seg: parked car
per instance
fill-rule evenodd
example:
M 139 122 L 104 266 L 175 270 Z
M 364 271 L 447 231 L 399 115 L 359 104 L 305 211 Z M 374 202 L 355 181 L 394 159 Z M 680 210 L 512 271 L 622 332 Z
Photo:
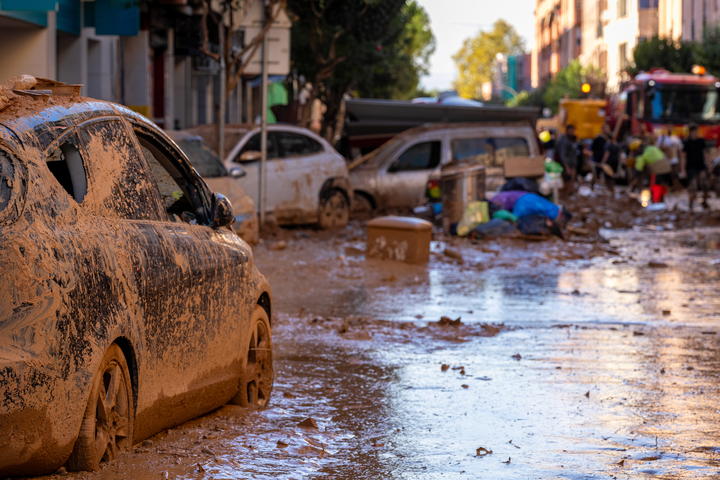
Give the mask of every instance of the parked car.
M 229 199 L 236 217 L 232 227 L 244 240 L 254 245 L 259 241 L 259 225 L 257 211 L 254 201 L 241 187 L 236 180 L 247 174 L 240 166 L 235 166 L 228 170 L 220 159 L 206 143 L 201 136 L 184 131 L 167 131 L 168 136 L 180 147 L 187 156 L 194 167 L 213 191 L 221 193 Z
M 433 172 L 439 172 L 442 166 L 452 161 L 473 162 L 486 165 L 486 190 L 491 191 L 497 190 L 510 174 L 535 177 L 541 176 L 544 170 L 544 162 L 533 129 L 529 123 L 513 122 L 485 124 L 431 124 L 407 130 L 372 152 L 353 162 L 350 177 L 354 190 L 354 197 L 357 207 L 364 209 L 373 209 L 381 207 L 412 208 L 424 203 L 429 180 Z
M 280 225 L 301 224 L 318 224 L 323 228 L 343 227 L 348 223 L 352 197 L 346 160 L 325 140 L 307 129 L 290 125 L 275 124 L 268 126 L 268 141 L 266 212 L 272 213 Z M 225 163 L 229 169 L 240 164 L 248 174 L 237 181 L 258 204 L 260 157 L 260 127 L 253 125 L 227 125 Z M 217 145 L 217 129 L 213 126 L 198 126 L 188 130 L 204 137 L 210 145 Z
M 272 299 L 269 284 L 255 266 L 250 246 L 229 229 L 235 217 L 227 198 L 211 190 L 168 136 L 144 117 L 116 104 L 70 96 L 26 92 L 13 93 L 0 114 L 0 373 L 0 476 L 50 474 L 65 464 L 70 470 L 91 470 L 148 437 L 231 402 L 260 408 L 268 404 L 273 384 L 271 325 Z

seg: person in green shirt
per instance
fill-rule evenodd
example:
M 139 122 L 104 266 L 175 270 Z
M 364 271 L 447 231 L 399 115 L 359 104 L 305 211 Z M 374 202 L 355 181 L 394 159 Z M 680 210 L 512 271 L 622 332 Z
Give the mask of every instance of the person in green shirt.
M 670 185 L 671 177 L 671 165 L 665 153 L 659 148 L 653 145 L 649 145 L 642 149 L 642 153 L 635 157 L 634 169 L 639 173 L 627 188 L 631 191 L 636 186 L 634 182 L 638 182 L 638 185 L 641 189 L 645 179 L 650 179 L 653 174 L 655 174 L 655 185 L 662 187 L 662 192 L 666 191 L 666 187 Z M 631 152 L 636 152 L 641 150 L 641 145 L 637 144 L 637 139 L 631 143 L 630 148 Z M 664 193 L 660 194 L 660 201 L 663 201 Z

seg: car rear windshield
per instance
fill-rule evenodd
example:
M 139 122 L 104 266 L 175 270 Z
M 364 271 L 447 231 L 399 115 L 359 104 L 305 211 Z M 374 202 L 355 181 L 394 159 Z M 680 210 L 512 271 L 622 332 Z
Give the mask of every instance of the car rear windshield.
M 205 145 L 200 137 L 184 139 L 177 142 L 179 146 L 187 156 L 193 166 L 202 177 L 209 178 L 222 177 L 227 175 L 227 171 L 218 157 Z
M 14 157 L 7 152 L 0 149 L 0 225 L 8 224 L 14 221 L 19 215 L 22 209 L 22 203 L 25 191 L 25 180 L 22 168 Z
M 473 161 L 486 166 L 499 166 L 503 165 L 506 158 L 523 156 L 530 156 L 530 150 L 526 139 L 519 137 L 489 137 L 477 138 L 457 139 L 452 141 L 452 156 L 453 160 L 462 161 L 460 160 Z

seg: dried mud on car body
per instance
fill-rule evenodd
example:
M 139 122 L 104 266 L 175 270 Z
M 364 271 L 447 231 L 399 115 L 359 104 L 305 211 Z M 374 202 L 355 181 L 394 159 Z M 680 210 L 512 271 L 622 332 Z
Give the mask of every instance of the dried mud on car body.
M 223 404 L 235 394 L 240 363 L 238 349 L 247 343 L 247 322 L 256 303 L 247 292 L 256 292 L 264 280 L 256 271 L 249 247 L 230 231 L 193 228 L 147 216 L 135 221 L 122 220 L 123 213 L 150 185 L 146 176 L 137 174 L 134 185 L 118 185 L 115 174 L 125 160 L 106 150 L 100 137 L 89 138 L 82 145 L 91 161 L 85 165 L 88 191 L 80 206 L 68 195 L 45 166 L 46 157 L 57 147 L 56 138 L 76 123 L 103 112 L 117 120 L 118 112 L 109 104 L 76 97 L 52 97 L 47 104 L 30 98 L 16 99 L 0 113 L 0 148 L 13 156 L 27 186 L 21 213 L 13 223 L 6 222 L 0 229 L 0 284 L 4 290 L 0 300 L 0 470 L 4 474 L 28 474 L 52 471 L 64 463 L 72 449 L 88 399 L 90 383 L 110 342 L 117 341 L 126 355 L 131 371 L 136 418 L 135 438 L 142 438 Z M 121 203 L 112 195 L 123 189 L 126 197 Z M 97 111 L 88 114 L 88 104 Z

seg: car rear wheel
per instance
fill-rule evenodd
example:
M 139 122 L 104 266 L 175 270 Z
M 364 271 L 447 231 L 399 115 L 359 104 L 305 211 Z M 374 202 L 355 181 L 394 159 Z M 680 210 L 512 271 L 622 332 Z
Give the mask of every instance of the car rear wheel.
M 349 220 L 350 208 L 346 196 L 339 190 L 333 190 L 320 200 L 319 213 L 319 226 L 324 229 L 341 228 L 346 226 Z
M 264 308 L 256 306 L 252 316 L 251 323 L 250 343 L 247 356 L 247 365 L 240 380 L 239 391 L 230 402 L 244 407 L 263 408 L 267 407 L 271 396 L 274 378 L 271 331 L 268 317 Z
M 133 435 L 134 409 L 131 378 L 125 357 L 119 346 L 113 343 L 106 354 L 95 377 L 89 401 L 84 414 L 79 434 L 67 466 L 72 471 L 92 471 L 97 470 L 101 461 L 113 461 L 120 452 L 128 451 L 132 447 Z

